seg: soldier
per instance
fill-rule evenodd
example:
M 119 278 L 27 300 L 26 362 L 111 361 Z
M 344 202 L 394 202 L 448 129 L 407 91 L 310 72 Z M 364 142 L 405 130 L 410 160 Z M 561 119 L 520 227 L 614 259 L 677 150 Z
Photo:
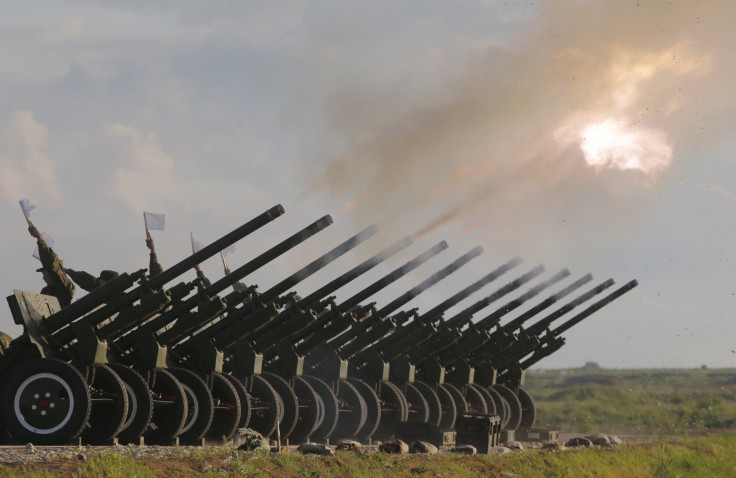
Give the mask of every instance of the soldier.
M 64 268 L 64 270 L 69 277 L 80 287 L 86 291 L 90 292 L 95 289 L 103 285 L 103 284 L 119 275 L 116 271 L 108 270 L 102 270 L 98 278 L 84 271 L 76 271 L 70 268 Z
M 233 290 L 243 292 L 248 290 L 248 286 L 247 286 L 243 283 L 239 281 L 233 284 Z M 224 267 L 224 271 L 225 275 L 229 275 L 231 272 L 229 266 L 225 265 Z
M 150 250 L 149 275 L 151 278 L 163 272 L 163 267 L 159 264 L 155 250 L 155 245 L 153 240 L 147 230 L 146 232 L 147 236 L 146 241 L 146 246 Z
M 35 226 L 31 225 L 28 229 L 31 236 L 37 239 L 39 254 L 40 259 L 43 267 L 36 270 L 43 273 L 43 279 L 47 285 L 41 290 L 41 294 L 51 295 L 57 298 L 62 308 L 70 304 L 75 292 L 75 286 L 64 271 L 62 262 L 54 251 L 48 246 L 38 230 Z
M 12 338 L 8 335 L 2 332 L 0 332 L 0 356 L 4 355 L 5 350 L 7 350 L 10 345 L 11 341 L 12 343 Z

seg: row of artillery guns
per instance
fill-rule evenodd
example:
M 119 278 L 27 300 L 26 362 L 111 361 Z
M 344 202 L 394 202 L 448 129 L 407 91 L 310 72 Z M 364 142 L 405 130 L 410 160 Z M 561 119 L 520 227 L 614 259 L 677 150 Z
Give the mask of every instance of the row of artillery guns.
M 444 240 L 369 285 L 355 285 L 371 269 L 413 244 L 411 237 L 400 240 L 307 295 L 297 295 L 293 287 L 378 233 L 375 226 L 368 227 L 263 292 L 239 282 L 332 224 L 331 216 L 324 216 L 213 283 L 200 280 L 175 283 L 184 273 L 284 214 L 279 204 L 154 277 L 149 277 L 144 270 L 122 274 L 61 310 L 55 297 L 17 290 L 7 298 L 14 320 L 25 328 L 0 357 L 0 431 L 5 441 L 41 444 L 62 444 L 77 440 L 90 444 L 120 443 L 199 444 L 208 439 L 223 443 L 243 428 L 251 428 L 272 439 L 292 444 L 348 438 L 362 441 L 390 439 L 406 422 L 423 423 L 444 432 L 452 432 L 461 413 L 498 414 L 505 430 L 533 427 L 537 415 L 533 399 L 523 390 L 524 370 L 565 345 L 564 332 L 638 284 L 634 280 L 595 301 L 591 300 L 614 284 L 612 279 L 579 293 L 593 278 L 588 274 L 566 285 L 570 272 L 564 269 L 545 279 L 543 265 L 518 274 L 512 272 L 522 261 L 515 257 L 427 311 L 404 307 L 413 299 L 481 254 L 482 247 L 472 249 L 380 308 L 370 299 L 448 248 Z M 450 317 L 447 311 L 493 283 L 505 283 Z M 342 288 L 359 291 L 338 302 L 334 293 Z M 530 307 L 548 288 L 555 292 Z M 573 316 L 573 310 L 587 302 L 592 303 Z M 569 296 L 574 297 L 562 306 L 555 305 Z M 552 323 L 564 317 L 564 322 L 552 329 Z M 507 321 L 517 309 L 525 311 Z

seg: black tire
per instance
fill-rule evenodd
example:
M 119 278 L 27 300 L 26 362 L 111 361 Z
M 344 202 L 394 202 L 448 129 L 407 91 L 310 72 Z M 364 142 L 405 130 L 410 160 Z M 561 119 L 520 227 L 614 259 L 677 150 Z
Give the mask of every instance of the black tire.
M 442 415 L 442 408 L 438 394 L 429 384 L 421 381 L 414 381 L 413 384 L 419 391 L 427 402 L 428 408 L 428 415 L 427 422 L 439 426 Z
M 535 404 L 532 398 L 523 388 L 519 388 L 518 395 L 521 406 L 521 411 L 522 417 L 520 423 L 520 428 L 532 428 L 536 421 L 536 409 Z
M 241 415 L 238 424 L 238 429 L 243 428 L 247 428 L 251 412 L 251 406 L 250 399 L 245 386 L 241 381 L 229 374 L 225 373 L 222 376 L 232 384 L 236 391 L 241 407 Z
M 406 382 L 404 389 L 404 395 L 406 398 L 408 406 L 408 416 L 407 421 L 417 423 L 426 423 L 429 418 L 429 406 L 425 397 L 413 383 Z
M 297 424 L 299 411 L 299 402 L 296 393 L 285 379 L 273 373 L 262 373 L 261 375 L 276 391 L 281 398 L 282 406 L 282 416 L 280 417 L 279 428 L 280 436 L 282 440 L 289 438 Z
M 399 423 L 407 421 L 408 415 L 408 405 L 405 397 L 398 387 L 393 383 L 386 381 L 380 381 L 377 386 L 377 392 L 381 405 L 381 417 L 376 431 L 374 437 L 379 440 L 383 441 L 391 438 L 395 435 L 396 429 Z
M 486 414 L 497 415 L 498 413 L 494 399 L 491 393 L 486 389 L 476 384 L 471 384 L 473 385 L 469 385 L 469 388 L 473 388 L 478 394 L 482 396 L 484 401 L 486 405 Z
M 441 406 L 441 417 L 438 427 L 443 431 L 451 431 L 454 427 L 458 413 L 455 401 L 451 392 L 442 384 L 436 384 L 436 390 Z
M 356 388 L 361 395 L 366 405 L 366 420 L 362 428 L 357 431 L 356 436 L 360 441 L 364 441 L 373 436 L 380 422 L 381 404 L 376 392 L 372 387 L 362 380 L 348 378 L 347 381 Z
M 264 378 L 259 375 L 252 375 L 245 382 L 247 391 L 251 398 L 251 414 L 249 420 L 249 428 L 253 429 L 265 437 L 270 437 L 274 434 L 279 423 L 279 419 L 283 415 L 281 398 L 274 389 Z
M 321 442 L 327 439 L 333 432 L 337 424 L 339 416 L 339 405 L 338 400 L 333 390 L 322 380 L 316 377 L 310 376 L 302 376 L 312 387 L 321 400 L 320 403 L 322 407 L 322 417 L 316 429 L 312 433 L 311 438 L 316 441 Z
M 296 426 L 289 436 L 289 444 L 297 444 L 305 442 L 317 428 L 322 415 L 321 400 L 317 395 L 312 386 L 301 376 L 297 376 L 292 378 L 292 386 L 298 399 L 299 406 L 298 419 Z
M 89 390 L 82 374 L 75 368 L 61 360 L 45 358 L 40 358 L 23 363 L 9 373 L 3 380 L 1 397 L 2 409 L 2 421 L 10 434 L 21 443 L 47 444 L 64 444 L 78 437 L 82 432 L 89 419 L 91 408 L 91 399 Z
M 464 385 L 461 390 L 467 401 L 470 409 L 469 411 L 473 413 L 488 414 L 488 407 L 483 395 L 479 394 L 481 393 L 471 385 Z
M 153 416 L 153 395 L 142 376 L 137 372 L 129 367 L 119 364 L 111 363 L 107 365 L 120 377 L 124 384 L 128 397 L 128 413 L 121 430 L 117 436 L 119 443 L 123 444 L 132 443 L 138 440 L 143 434 L 150 424 Z
M 186 420 L 178 437 L 181 444 L 193 444 L 200 445 L 202 439 L 206 434 L 212 422 L 214 414 L 214 402 L 211 393 L 204 380 L 191 371 L 185 369 L 173 367 L 167 369 L 181 384 L 187 396 L 188 407 Z
M 123 427 L 127 417 L 129 408 L 128 395 L 122 380 L 110 367 L 105 365 L 95 367 L 94 380 L 91 385 L 91 411 L 87 426 L 82 434 L 82 438 L 85 443 L 93 445 L 100 445 L 110 443 L 118 434 Z
M 519 428 L 521 421 L 522 413 L 520 400 L 513 391 L 504 385 L 497 384 L 492 386 L 509 405 L 509 413 L 508 420 L 504 429 L 511 430 L 515 430 Z
M 169 445 L 180 432 L 186 420 L 188 407 L 187 396 L 180 382 L 167 370 L 153 370 L 149 375 L 155 384 L 151 388 L 154 400 L 154 409 L 151 422 L 144 434 L 144 438 L 147 443 L 154 444 Z
M 442 386 L 449 392 L 455 404 L 456 412 L 458 416 L 461 414 L 471 411 L 467 401 L 464 396 L 457 387 L 449 383 L 444 383 Z
M 335 392 L 338 402 L 339 409 L 337 425 L 331 434 L 335 439 L 350 438 L 355 438 L 360 429 L 364 427 L 367 419 L 367 405 L 365 400 L 356 388 L 349 382 L 345 380 L 339 380 L 336 384 Z
M 234 436 L 238 429 L 241 417 L 242 409 L 239 397 L 235 388 L 232 384 L 223 374 L 216 373 L 211 375 L 210 380 L 212 384 L 211 392 L 214 402 L 214 415 L 210 426 L 206 436 L 211 439 L 227 441 Z
M 491 387 L 484 387 L 484 389 L 490 396 L 495 408 L 495 412 L 501 419 L 501 424 L 503 429 L 504 423 L 508 422 L 508 419 L 510 415 L 509 410 L 509 405 L 495 389 Z

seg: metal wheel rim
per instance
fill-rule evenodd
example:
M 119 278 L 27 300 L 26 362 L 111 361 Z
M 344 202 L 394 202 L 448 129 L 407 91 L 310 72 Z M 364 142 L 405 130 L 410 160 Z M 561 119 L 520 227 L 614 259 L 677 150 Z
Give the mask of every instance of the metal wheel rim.
M 199 413 L 199 404 L 193 390 L 188 386 L 183 383 L 181 383 L 182 388 L 187 396 L 188 409 L 187 414 L 187 420 L 184 425 L 180 433 L 182 434 L 188 431 L 194 424 Z
M 71 388 L 68 383 L 56 374 L 48 373 L 41 373 L 33 375 L 22 382 L 15 393 L 13 403 L 14 411 L 19 422 L 25 429 L 37 434 L 44 435 L 53 433 L 64 427 L 71 419 L 75 404 L 73 394 Z M 26 407 L 25 403 L 21 406 L 21 400 L 27 398 L 37 401 L 28 407 L 28 415 L 32 414 L 41 407 L 40 416 L 45 417 L 49 414 L 45 410 L 51 408 L 56 408 L 56 402 L 52 401 L 51 391 L 41 391 L 38 393 L 32 390 L 33 398 L 24 396 L 27 387 L 33 382 L 39 380 L 49 380 L 58 384 L 57 387 L 57 391 L 63 389 L 66 393 L 67 402 L 60 402 L 65 403 L 66 409 L 66 413 L 60 423 L 51 428 L 39 428 L 30 423 L 21 409 Z M 52 417 L 39 419 L 40 420 L 47 420 Z M 63 400 L 61 397 L 56 400 Z M 61 389 L 58 388 L 60 384 Z

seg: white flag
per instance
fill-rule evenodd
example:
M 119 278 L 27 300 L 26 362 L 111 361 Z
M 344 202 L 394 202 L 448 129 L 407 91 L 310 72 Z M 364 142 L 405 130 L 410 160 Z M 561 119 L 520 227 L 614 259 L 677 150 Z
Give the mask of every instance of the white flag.
M 52 248 L 54 244 L 54 240 L 53 239 L 49 234 L 45 233 L 41 233 L 41 235 L 43 239 L 50 248 Z M 36 259 L 40 260 L 40 258 L 39 249 L 37 245 L 32 255 L 32 257 L 36 258 Z
M 193 233 L 190 232 L 192 251 L 192 253 L 196 253 L 204 247 L 204 244 L 194 238 Z
M 160 214 L 148 212 L 144 212 L 144 219 L 146 230 L 154 230 L 165 231 L 165 214 Z
M 229 246 L 221 251 L 221 252 L 223 256 L 227 256 L 233 253 L 237 250 L 237 245 L 235 244 L 233 244 Z
M 36 208 L 36 206 L 30 202 L 30 200 L 26 198 L 27 199 L 22 199 L 19 201 L 20 207 L 21 207 L 26 218 L 29 219 L 30 217 L 30 211 Z

